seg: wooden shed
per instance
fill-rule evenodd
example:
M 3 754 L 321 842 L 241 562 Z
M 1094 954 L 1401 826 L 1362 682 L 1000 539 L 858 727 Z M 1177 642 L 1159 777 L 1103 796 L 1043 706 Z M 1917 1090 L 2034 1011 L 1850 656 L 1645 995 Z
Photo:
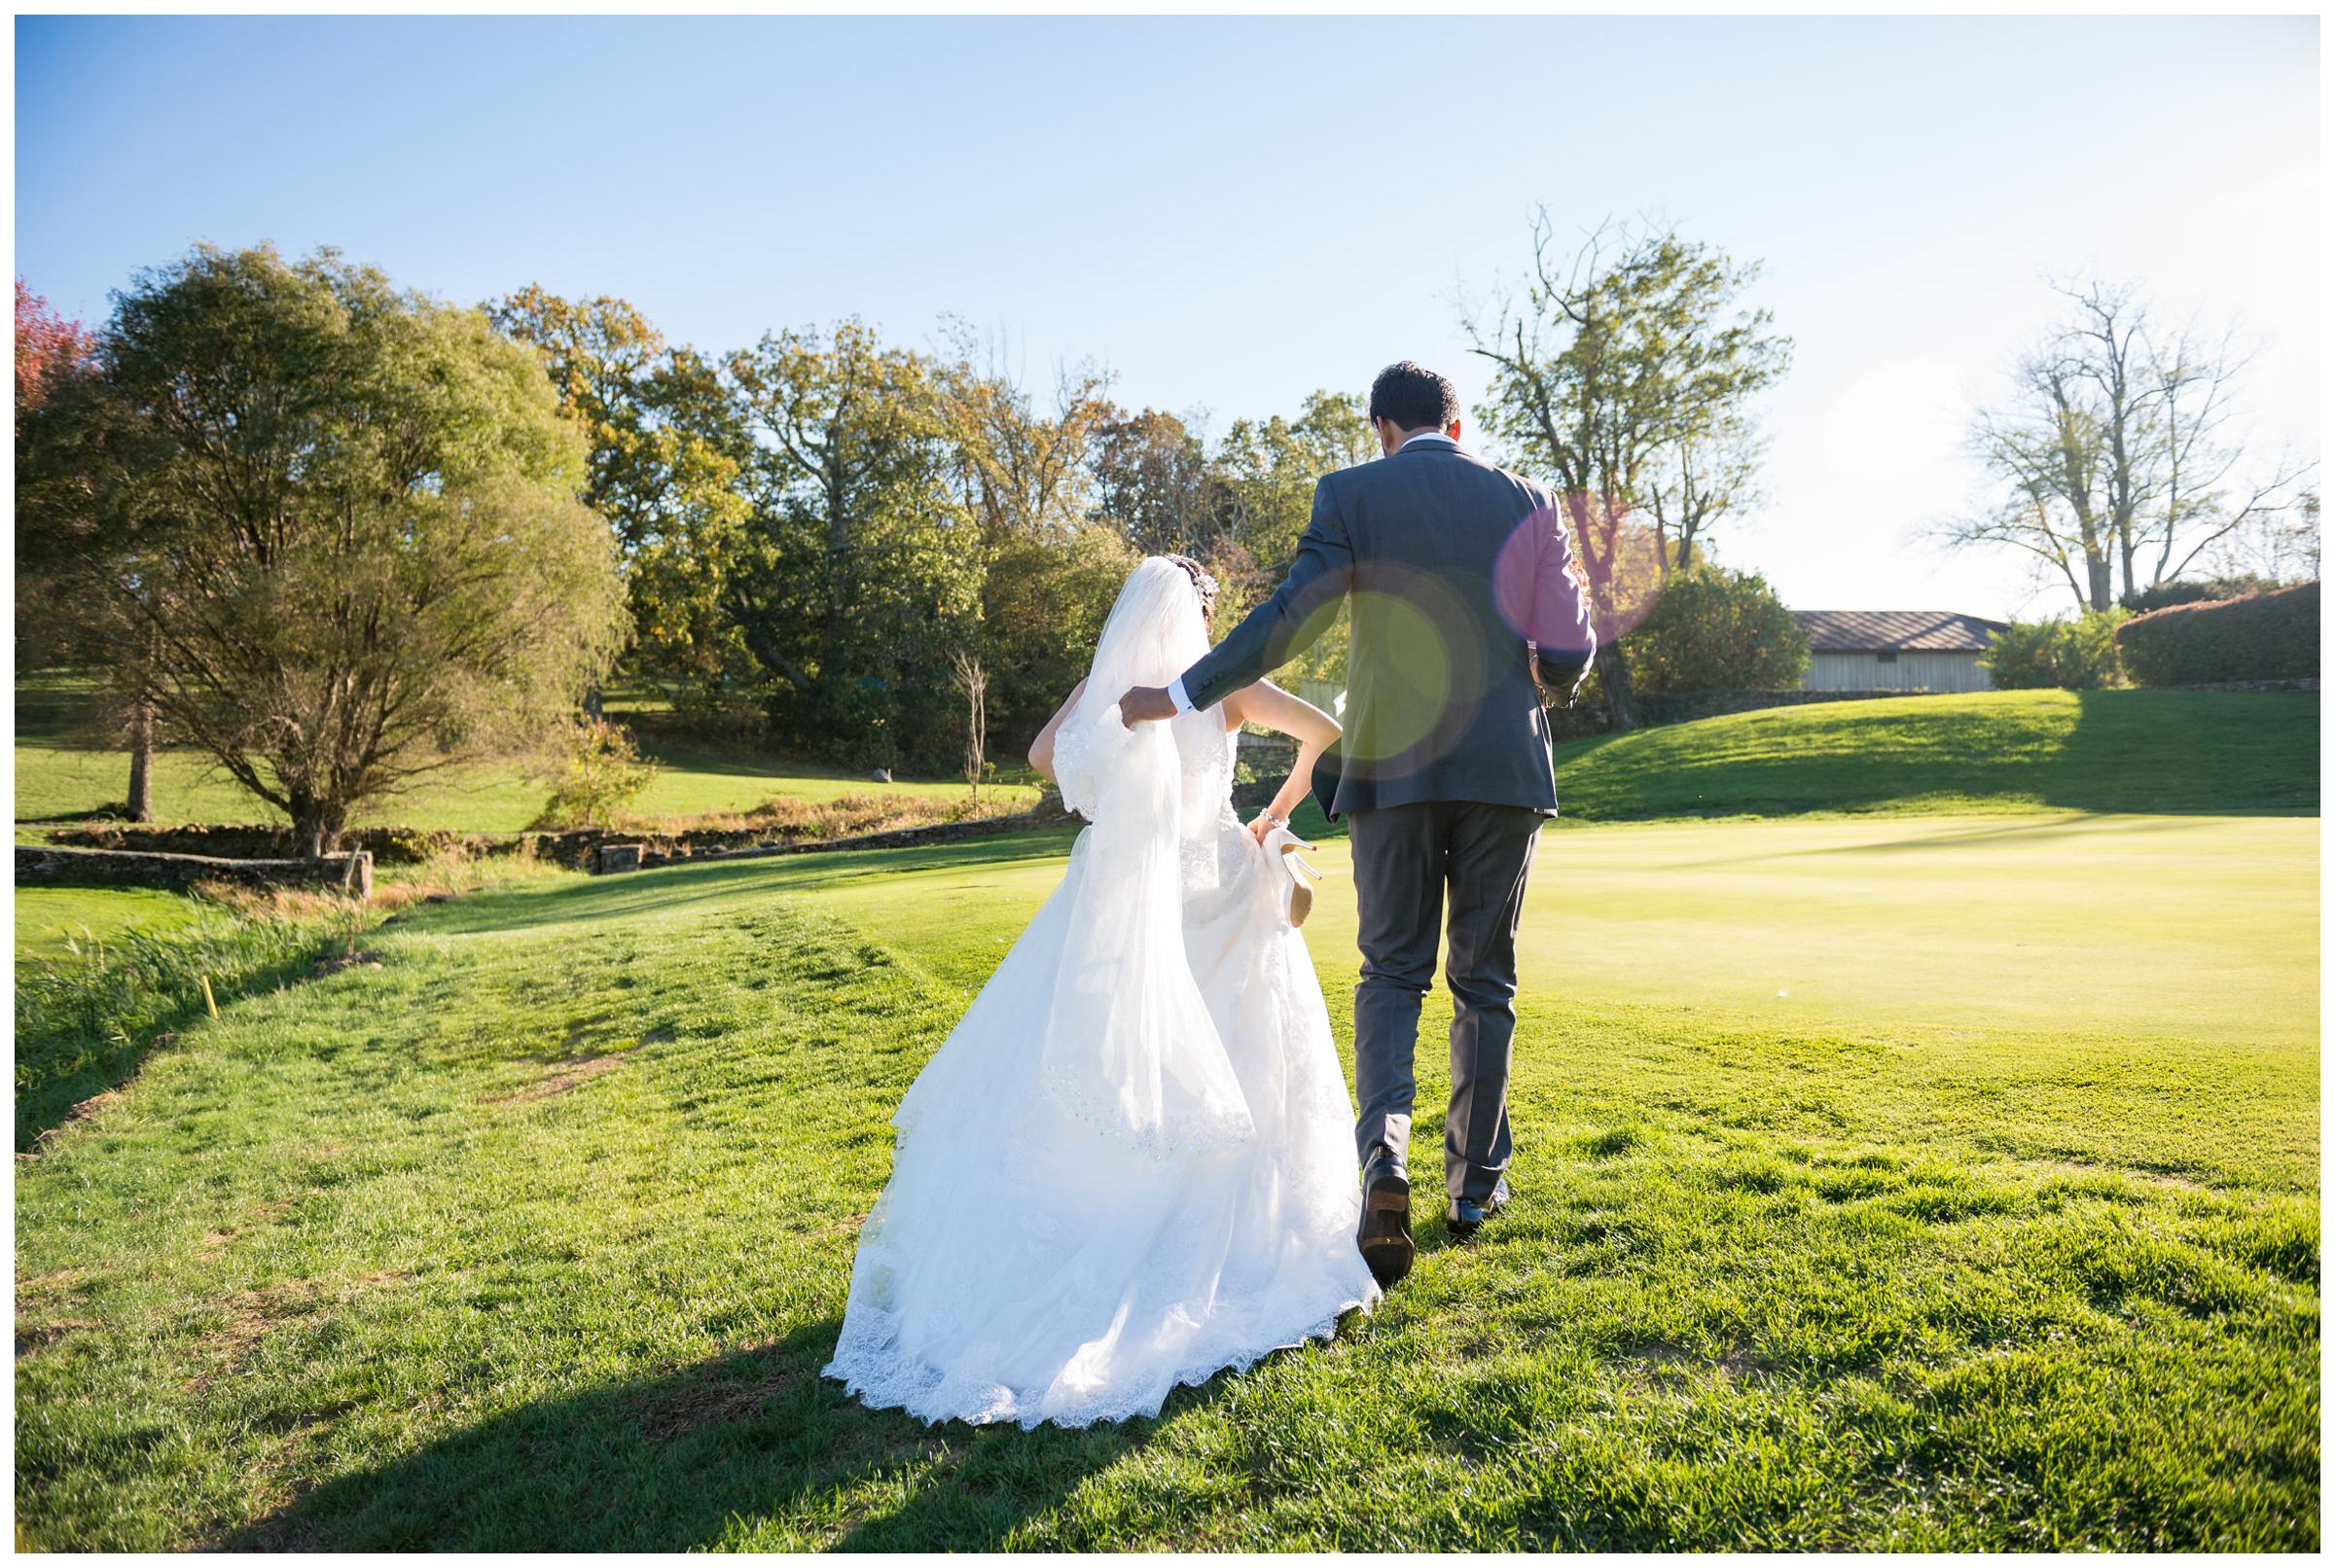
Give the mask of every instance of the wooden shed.
M 1922 690 L 1952 693 L 1992 690 L 1991 680 L 1978 658 L 2006 624 L 1968 615 L 1939 611 L 1794 611 L 1808 639 L 1812 656 L 1802 686 L 1812 691 Z

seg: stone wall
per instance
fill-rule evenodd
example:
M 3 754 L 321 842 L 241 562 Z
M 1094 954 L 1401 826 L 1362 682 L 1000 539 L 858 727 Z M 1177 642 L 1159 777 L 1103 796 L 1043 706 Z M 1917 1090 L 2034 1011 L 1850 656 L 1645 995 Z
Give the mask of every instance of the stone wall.
M 15 874 L 17 885 L 133 886 L 178 889 L 208 880 L 260 889 L 290 886 L 343 891 L 368 899 L 373 889 L 374 857 L 362 850 L 320 858 L 244 859 L 20 843 L 16 846 Z
M 605 834 L 576 864 L 595 874 L 656 869 L 678 864 L 850 850 L 891 848 L 958 841 L 986 836 L 1080 824 L 1081 820 L 1063 807 L 1059 794 L 1047 792 L 1029 811 L 1018 814 L 930 825 L 832 839 L 792 842 L 704 843 L 688 840 Z
M 343 850 L 365 850 L 379 866 L 419 864 L 448 853 L 470 857 L 522 851 L 572 869 L 592 869 L 603 843 L 642 844 L 645 853 L 669 859 L 790 843 L 814 851 L 845 840 L 792 839 L 771 827 L 699 828 L 662 836 L 608 828 L 501 834 L 471 834 L 391 827 L 347 830 L 340 837 Z M 145 826 L 94 821 L 54 832 L 49 841 L 80 848 L 172 855 L 239 858 L 295 858 L 289 830 L 264 825 L 205 825 Z M 864 836 L 868 840 L 888 840 L 900 834 L 938 833 L 942 838 L 1049 825 L 1062 819 L 1058 796 L 1048 793 L 1031 812 Z

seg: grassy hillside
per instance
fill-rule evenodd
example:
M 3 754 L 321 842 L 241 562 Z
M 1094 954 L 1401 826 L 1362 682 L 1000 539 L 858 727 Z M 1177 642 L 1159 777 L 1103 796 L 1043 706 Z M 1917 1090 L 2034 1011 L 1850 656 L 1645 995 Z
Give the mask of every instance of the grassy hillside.
M 2316 814 L 2319 806 L 2317 694 L 2038 691 L 1850 701 L 1763 710 L 1568 743 L 1557 753 L 1559 792 L 1565 815 L 1585 820 L 1814 812 L 1921 812 L 2069 807 L 2095 811 Z
M 744 745 L 725 746 L 675 740 L 643 745 L 662 770 L 633 807 L 643 815 L 673 816 L 743 811 L 775 797 L 818 802 L 876 792 L 962 796 L 962 779 L 872 784 L 864 774 L 779 758 Z M 81 684 L 70 677 L 41 676 L 18 682 L 15 758 L 15 815 L 18 823 L 83 816 L 126 798 L 127 752 L 103 747 L 79 725 Z M 514 765 L 465 769 L 359 813 L 358 825 L 395 825 L 478 833 L 517 832 L 542 808 L 548 789 Z M 194 750 L 164 748 L 157 757 L 154 789 L 156 815 L 163 823 L 274 822 L 284 820 Z M 1035 800 L 1033 787 L 999 786 L 1012 797 Z
M 1515 1081 L 1518 1207 L 1470 1248 L 1426 1217 L 1413 1278 L 1336 1339 L 1177 1394 L 1160 1419 L 1080 1433 L 936 1428 L 855 1406 L 817 1373 L 832 1350 L 857 1228 L 887 1173 L 892 1105 L 1061 870 L 1061 835 L 532 883 L 416 910 L 366 940 L 366 961 L 189 1021 L 131 1086 L 18 1170 L 17 1495 L 21 1546 L 401 1548 L 2288 1548 L 2320 1544 L 2317 823 L 2290 819 L 1987 817 L 1622 826 L 1550 835 L 1532 886 Z M 1321 848 L 1329 878 L 1308 936 L 1345 1041 L 1354 909 L 1342 845 Z M 1419 1147 L 1440 1141 L 1442 993 L 1424 1020 Z

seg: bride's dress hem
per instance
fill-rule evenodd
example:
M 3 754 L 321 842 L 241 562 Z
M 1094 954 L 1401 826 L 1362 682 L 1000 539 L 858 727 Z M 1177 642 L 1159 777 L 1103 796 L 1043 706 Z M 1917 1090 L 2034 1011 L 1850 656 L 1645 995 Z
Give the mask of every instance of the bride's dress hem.
M 1334 1342 L 1339 1325 L 1349 1312 L 1375 1310 L 1376 1293 L 1347 1302 L 1296 1337 L 1250 1352 L 1207 1359 L 1206 1365 L 1175 1374 L 1148 1403 L 1129 1403 L 1125 1408 L 1105 1407 L 1070 1415 L 1026 1413 L 1010 1394 L 1002 1404 L 972 1413 L 917 1408 L 917 1393 L 889 1387 L 880 1390 L 863 1381 L 863 1372 L 843 1368 L 840 1358 L 822 1369 L 822 1376 L 843 1381 L 847 1396 L 855 1396 L 867 1410 L 899 1410 L 933 1427 L 959 1420 L 978 1427 L 1016 1423 L 1028 1432 L 1048 1423 L 1071 1431 L 1135 1419 L 1155 1419 L 1178 1387 L 1200 1387 L 1223 1372 L 1244 1373 L 1273 1355 L 1312 1344 Z M 879 1360 L 881 1366 L 897 1371 L 898 1362 Z

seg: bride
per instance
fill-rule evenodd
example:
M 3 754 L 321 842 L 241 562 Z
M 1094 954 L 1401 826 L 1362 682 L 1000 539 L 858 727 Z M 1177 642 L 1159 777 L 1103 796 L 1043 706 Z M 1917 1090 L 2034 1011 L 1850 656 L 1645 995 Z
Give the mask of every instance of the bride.
M 1114 697 L 1136 685 L 1164 685 L 1205 650 L 1215 583 L 1195 561 L 1155 555 L 1131 574 L 1104 627 L 1090 673 L 1039 734 L 1031 762 L 1092 824 L 1077 838 L 1064 876 L 897 1108 L 893 1176 L 863 1229 L 838 1348 L 826 1371 L 874 1407 L 898 1407 L 925 1420 L 1077 1425 L 1157 1413 L 1171 1389 L 1333 1332 L 1341 1315 L 1380 1295 L 1353 1240 L 1360 1212 L 1347 1096 L 1319 986 L 1290 914 L 1308 904 L 1282 825 L 1338 724 L 1267 682 L 1167 725 L 1124 726 Z M 1233 732 L 1247 720 L 1298 738 L 1300 761 L 1264 818 L 1245 830 L 1232 809 Z

